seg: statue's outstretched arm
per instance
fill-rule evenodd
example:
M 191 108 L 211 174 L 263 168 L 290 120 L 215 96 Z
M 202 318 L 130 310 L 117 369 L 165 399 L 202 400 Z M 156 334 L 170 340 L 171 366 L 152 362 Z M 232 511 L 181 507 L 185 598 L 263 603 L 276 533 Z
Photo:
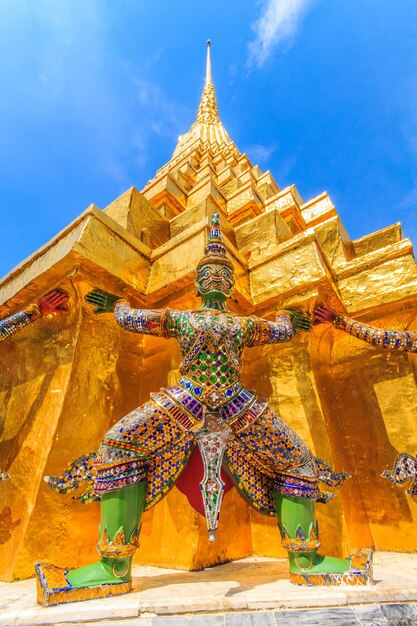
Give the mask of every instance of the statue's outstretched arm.
M 117 322 L 120 326 L 126 330 L 133 332 L 158 336 L 163 337 L 167 337 L 171 336 L 168 327 L 168 320 L 170 313 L 169 309 L 160 310 L 142 309 L 132 309 L 125 300 L 118 300 L 115 305 L 114 310 L 114 315 Z
M 261 345 L 269 343 L 278 343 L 288 341 L 295 335 L 295 329 L 291 321 L 290 315 L 286 313 L 278 314 L 274 322 L 251 316 L 248 320 L 248 329 L 245 344 L 250 347 L 251 346 Z
M 17 313 L 0 321 L 0 342 L 5 340 L 17 333 L 26 326 L 36 319 L 40 318 L 40 314 L 37 305 L 34 305 L 25 310 Z
M 38 303 L 32 305 L 26 309 L 0 321 L 0 342 L 5 340 L 17 333 L 26 326 L 32 322 L 44 316 L 45 314 L 63 311 L 67 310 L 68 295 L 60 290 L 53 290 L 41 298 Z
M 246 346 L 262 345 L 268 343 L 279 343 L 288 341 L 292 339 L 298 330 L 308 332 L 311 328 L 311 320 L 299 310 L 284 310 L 277 315 L 274 322 L 252 316 L 248 320 L 248 330 L 246 340 Z
M 85 296 L 85 300 L 90 304 L 96 307 L 94 313 L 99 314 L 113 312 L 117 323 L 124 329 L 131 332 L 166 337 L 174 336 L 174 331 L 169 322 L 171 311 L 168 309 L 159 310 L 143 309 L 135 309 L 130 307 L 127 301 L 116 295 L 98 289 L 94 289 Z
M 331 309 L 323 305 L 318 305 L 315 310 L 314 315 L 314 324 L 318 324 L 327 322 L 333 324 L 336 328 L 375 346 L 392 350 L 412 352 L 417 352 L 417 331 L 388 330 L 372 326 L 355 320 L 345 315 L 338 315 Z
M 358 338 L 378 347 L 400 351 L 417 352 L 417 332 L 410 332 L 398 330 L 387 330 L 357 321 L 344 315 L 337 315 L 333 323 L 335 327 L 348 333 L 353 336 Z

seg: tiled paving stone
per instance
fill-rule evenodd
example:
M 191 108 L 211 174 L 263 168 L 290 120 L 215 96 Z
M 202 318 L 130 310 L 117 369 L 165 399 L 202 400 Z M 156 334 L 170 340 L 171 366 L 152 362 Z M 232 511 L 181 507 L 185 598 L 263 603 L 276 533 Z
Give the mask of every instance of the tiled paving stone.
M 189 618 L 180 616 L 173 616 L 171 617 L 158 617 L 152 618 L 152 623 L 151 621 L 152 626 L 189 626 Z
M 352 608 L 355 614 L 363 626 L 388 626 L 389 623 L 384 615 L 381 610 L 381 606 L 374 604 L 370 604 L 368 605 L 353 605 Z
M 225 626 L 225 615 L 197 615 L 190 617 L 190 621 L 188 626 Z
M 275 626 L 275 622 L 273 613 L 259 612 L 255 612 L 251 613 L 233 613 L 225 615 L 225 626 Z
M 91 622 L 60 622 L 55 624 L 54 626 L 116 626 L 152 626 L 152 617 L 140 617 L 132 619 L 124 620 L 107 620 Z M 32 625 L 28 623 L 28 626 L 32 626 Z
M 196 573 L 135 565 L 135 587 L 131 594 L 73 605 L 65 604 L 54 607 L 43 608 L 37 605 L 34 579 L 12 583 L 0 583 L 0 626 L 71 626 L 223 626 L 230 626 L 230 620 L 239 615 L 240 621 L 237 626 L 270 626 L 273 615 L 273 626 L 282 626 L 285 615 L 292 616 L 285 626 L 297 626 L 297 620 L 304 626 L 307 617 L 321 620 L 320 626 L 335 626 L 337 617 L 341 618 L 337 626 L 348 626 L 352 623 L 364 626 L 417 626 L 417 554 L 389 553 L 375 553 L 375 573 L 377 584 L 373 587 L 312 589 L 294 586 L 286 578 L 286 561 L 259 557 L 251 557 Z M 356 620 L 352 620 L 352 613 L 348 613 L 348 622 L 341 619 L 345 610 L 352 610 Z
M 338 607 L 318 609 L 301 609 L 277 611 L 268 611 L 236 612 L 221 614 L 209 614 L 157 617 L 140 617 L 124 620 L 109 620 L 90 622 L 76 622 L 76 626 L 150 626 L 417 626 L 417 604 L 403 604 L 397 603 L 382 605 L 354 605 L 350 607 Z M 72 626 L 69 622 L 60 622 L 54 626 Z M 27 626 L 31 626 L 28 622 Z
M 347 607 L 335 608 L 313 609 L 275 612 L 275 618 L 276 626 L 361 626 L 361 623 L 351 608 Z
M 417 605 L 404 603 L 398 604 L 392 603 L 394 604 L 385 604 L 381 605 L 381 611 L 387 620 L 390 626 L 403 626 L 407 626 L 417 624 Z

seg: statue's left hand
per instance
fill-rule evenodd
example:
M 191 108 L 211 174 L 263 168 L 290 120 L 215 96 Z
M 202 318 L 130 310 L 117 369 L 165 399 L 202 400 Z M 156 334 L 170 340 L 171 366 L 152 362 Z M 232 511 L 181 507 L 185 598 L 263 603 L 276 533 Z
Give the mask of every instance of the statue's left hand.
M 104 313 L 113 312 L 114 306 L 117 300 L 121 300 L 120 296 L 115 295 L 105 291 L 96 289 L 87 294 L 84 299 L 90 304 L 96 307 L 94 311 L 95 314 L 100 314 Z
M 59 312 L 67 311 L 68 309 L 67 303 L 69 298 L 68 294 L 62 291 L 57 289 L 50 292 L 43 296 L 38 302 L 38 306 L 41 316 L 44 316 L 45 314 Z
M 301 310 L 295 309 L 289 309 L 282 311 L 290 316 L 292 325 L 295 330 L 300 330 L 308 333 L 311 329 L 312 325 L 311 319 L 305 314 Z

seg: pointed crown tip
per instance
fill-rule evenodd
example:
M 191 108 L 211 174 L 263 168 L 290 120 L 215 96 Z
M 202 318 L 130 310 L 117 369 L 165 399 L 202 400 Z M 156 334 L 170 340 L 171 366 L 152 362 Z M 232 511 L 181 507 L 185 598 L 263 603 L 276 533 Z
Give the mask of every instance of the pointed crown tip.
M 210 232 L 208 240 L 208 245 L 206 249 L 206 254 L 214 254 L 222 256 L 226 256 L 226 251 L 223 244 L 222 239 L 220 227 L 219 212 L 213 212 L 211 218 Z
M 212 213 L 211 220 L 211 225 L 214 226 L 219 226 L 219 213 L 216 211 Z
M 231 260 L 227 257 L 226 250 L 222 240 L 220 227 L 219 212 L 213 212 L 211 217 L 210 226 L 210 232 L 208 238 L 207 246 L 205 248 L 204 255 L 198 264 L 197 269 L 206 264 L 216 263 L 233 268 Z

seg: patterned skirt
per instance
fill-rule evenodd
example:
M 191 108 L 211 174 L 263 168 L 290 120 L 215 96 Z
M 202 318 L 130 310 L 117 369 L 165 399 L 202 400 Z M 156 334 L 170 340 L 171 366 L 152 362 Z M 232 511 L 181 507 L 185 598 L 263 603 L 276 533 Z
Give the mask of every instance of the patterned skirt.
M 344 473 L 335 473 L 322 460 L 315 457 L 297 434 L 262 401 L 251 405 L 250 420 L 224 420 L 225 426 L 230 431 L 224 463 L 224 468 L 241 494 L 254 508 L 267 515 L 275 515 L 273 494 L 277 493 L 327 502 L 331 494 L 322 493 L 319 484 L 323 482 L 332 487 L 339 487 L 348 475 Z M 174 409 L 169 409 L 172 398 L 171 390 L 167 389 L 155 394 L 155 398 L 136 409 L 120 420 L 106 433 L 94 463 L 94 491 L 98 495 L 147 480 L 147 497 L 146 508 L 153 506 L 171 489 L 184 469 L 196 445 L 195 433 L 205 422 L 191 424 L 189 416 L 175 404 Z M 165 405 L 161 400 L 164 391 L 168 393 Z

